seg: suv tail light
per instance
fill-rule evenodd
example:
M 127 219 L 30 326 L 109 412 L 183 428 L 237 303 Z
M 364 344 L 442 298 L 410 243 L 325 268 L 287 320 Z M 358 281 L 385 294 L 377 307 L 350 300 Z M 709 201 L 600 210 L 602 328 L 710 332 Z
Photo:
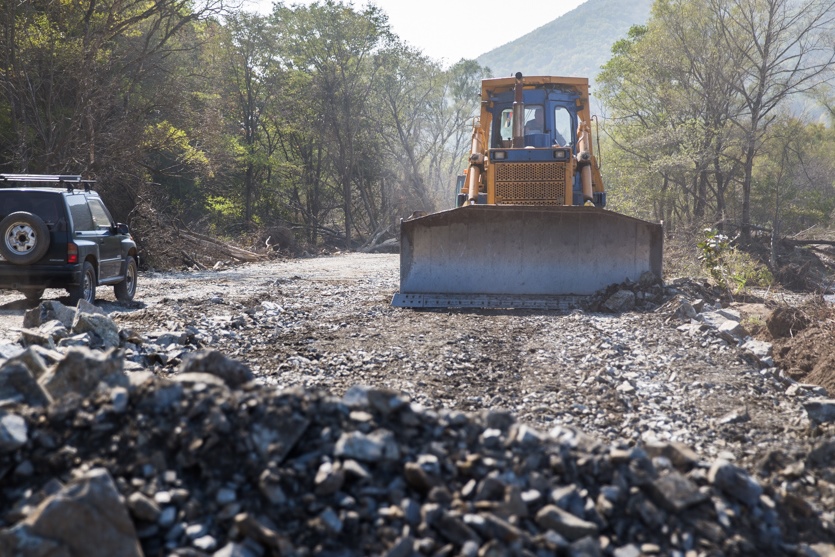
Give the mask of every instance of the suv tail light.
M 78 263 L 78 246 L 73 243 L 67 243 L 67 263 L 72 264 Z

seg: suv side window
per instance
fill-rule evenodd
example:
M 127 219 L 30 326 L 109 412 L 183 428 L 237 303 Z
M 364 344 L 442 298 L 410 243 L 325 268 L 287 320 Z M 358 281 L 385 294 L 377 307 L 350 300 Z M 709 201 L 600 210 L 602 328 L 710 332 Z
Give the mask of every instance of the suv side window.
M 82 195 L 68 195 L 66 198 L 74 225 L 75 231 L 95 231 L 96 229 L 86 198 Z
M 113 226 L 111 217 L 102 203 L 99 199 L 91 198 L 89 201 L 89 207 L 92 214 L 93 222 L 97 230 L 105 230 L 109 229 Z

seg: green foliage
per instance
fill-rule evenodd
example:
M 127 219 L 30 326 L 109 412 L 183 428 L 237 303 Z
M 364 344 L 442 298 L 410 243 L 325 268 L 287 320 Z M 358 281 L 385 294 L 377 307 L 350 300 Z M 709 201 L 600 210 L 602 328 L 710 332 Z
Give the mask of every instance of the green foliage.
M 704 239 L 696 244 L 700 251 L 699 259 L 713 280 L 718 284 L 726 286 L 728 281 L 725 266 L 728 251 L 731 249 L 728 237 L 712 229 L 704 229 Z
M 773 281 L 773 277 L 769 270 L 756 262 L 748 255 L 732 246 L 728 237 L 713 229 L 704 229 L 704 239 L 696 244 L 700 251 L 698 258 L 710 276 L 716 284 L 736 294 L 742 291 L 748 286 L 770 286 Z

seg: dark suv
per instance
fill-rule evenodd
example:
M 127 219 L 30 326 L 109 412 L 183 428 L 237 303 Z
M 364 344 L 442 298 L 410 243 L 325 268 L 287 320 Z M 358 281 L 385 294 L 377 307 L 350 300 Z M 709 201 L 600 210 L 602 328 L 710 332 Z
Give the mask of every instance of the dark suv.
M 64 288 L 69 292 L 71 304 L 75 305 L 81 298 L 93 303 L 97 285 L 113 285 L 118 301 L 131 301 L 135 295 L 137 276 L 137 249 L 126 224 L 115 223 L 98 194 L 92 190 L 92 182 L 73 175 L 0 174 L 0 289 L 20 290 L 29 300 L 40 300 L 45 288 Z

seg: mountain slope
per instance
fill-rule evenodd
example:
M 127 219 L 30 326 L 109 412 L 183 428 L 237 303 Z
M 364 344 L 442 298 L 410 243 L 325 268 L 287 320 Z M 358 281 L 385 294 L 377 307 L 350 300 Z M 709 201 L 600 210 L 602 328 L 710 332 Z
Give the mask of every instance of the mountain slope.
M 624 37 L 632 25 L 645 23 L 649 18 L 652 0 L 588 0 L 575 9 L 519 38 L 478 57 L 477 62 L 490 68 L 494 76 L 509 76 L 520 70 L 524 75 L 551 75 L 588 77 L 593 80 L 604 63 L 610 58 L 611 44 Z

